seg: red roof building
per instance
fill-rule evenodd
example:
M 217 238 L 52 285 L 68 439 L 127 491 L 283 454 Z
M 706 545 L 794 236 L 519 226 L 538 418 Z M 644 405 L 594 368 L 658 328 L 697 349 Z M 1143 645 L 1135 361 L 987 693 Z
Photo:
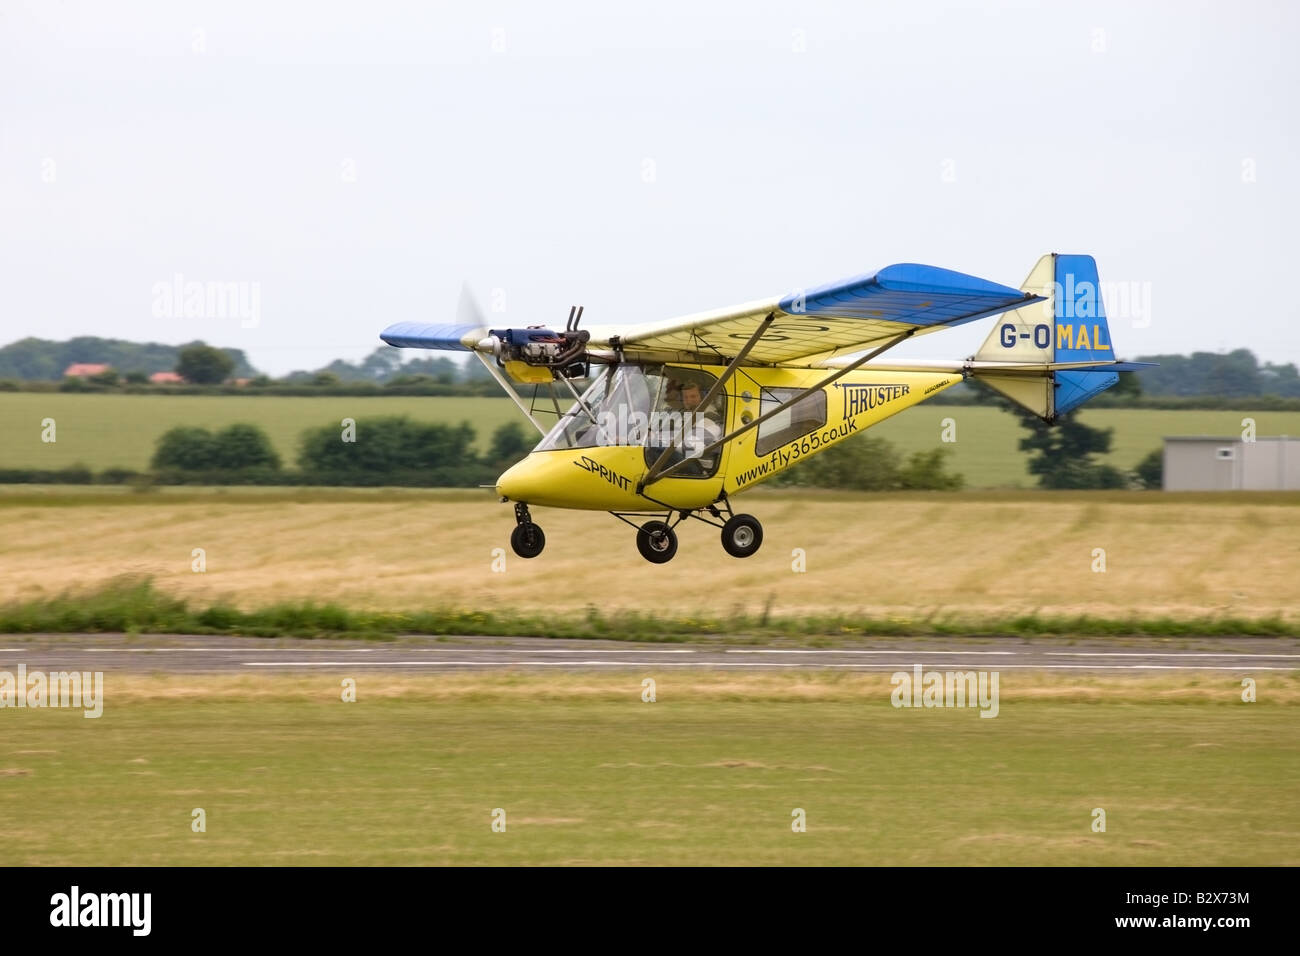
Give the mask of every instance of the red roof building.
M 67 367 L 64 373 L 64 377 L 87 377 L 107 371 L 111 367 L 107 364 L 89 363 L 73 363 Z

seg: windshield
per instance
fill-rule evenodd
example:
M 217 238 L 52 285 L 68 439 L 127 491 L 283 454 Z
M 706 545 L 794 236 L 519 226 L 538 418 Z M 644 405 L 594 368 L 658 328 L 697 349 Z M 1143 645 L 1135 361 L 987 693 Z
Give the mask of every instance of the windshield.
M 580 402 L 572 406 L 536 447 L 536 451 L 592 447 L 600 445 L 644 445 L 647 424 L 653 399 L 661 389 L 659 367 L 619 365 L 611 372 L 607 367 L 582 396 Z
M 704 447 L 721 437 L 725 420 L 725 396 L 719 394 L 705 409 L 700 403 L 717 379 L 702 370 L 660 366 L 620 365 L 611 370 L 607 367 L 536 447 L 537 451 L 605 446 L 634 446 L 647 448 L 647 464 L 653 464 L 665 447 L 676 446 L 675 459 L 700 455 Z M 683 476 L 701 477 L 716 472 L 717 456 L 711 453 L 700 465 L 677 472 Z

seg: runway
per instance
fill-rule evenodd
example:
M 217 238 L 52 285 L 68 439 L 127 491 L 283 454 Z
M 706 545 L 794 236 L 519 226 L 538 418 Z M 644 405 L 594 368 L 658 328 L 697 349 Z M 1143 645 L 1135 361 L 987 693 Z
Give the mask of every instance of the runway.
M 8 635 L 0 638 L 0 671 L 66 670 L 147 673 L 215 673 L 370 669 L 421 672 L 493 670 L 644 671 L 687 669 L 752 671 L 773 670 L 833 670 L 892 672 L 919 664 L 934 670 L 1145 672 L 1200 670 L 1229 672 L 1300 671 L 1300 639 L 1133 639 L 1083 642 L 1058 639 L 980 638 L 876 639 L 825 647 L 804 647 L 781 643 L 636 643 L 602 640 L 563 640 L 540 637 L 410 637 L 389 641 L 318 640 L 196 636 L 98 634 L 94 635 Z

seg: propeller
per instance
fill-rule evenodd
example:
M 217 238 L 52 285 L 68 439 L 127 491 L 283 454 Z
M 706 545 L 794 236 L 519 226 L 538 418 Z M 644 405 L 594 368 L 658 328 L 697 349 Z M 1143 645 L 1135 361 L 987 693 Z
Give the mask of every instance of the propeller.
M 458 301 L 456 313 L 457 323 L 466 324 L 484 328 L 488 327 L 488 323 L 481 308 L 468 283 L 463 281 Z

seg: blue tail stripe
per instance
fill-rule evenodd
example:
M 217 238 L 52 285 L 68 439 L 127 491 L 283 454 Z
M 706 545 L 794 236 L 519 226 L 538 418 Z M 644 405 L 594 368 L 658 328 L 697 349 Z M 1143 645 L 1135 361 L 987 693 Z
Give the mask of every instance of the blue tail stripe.
M 1093 257 L 1084 255 L 1057 255 L 1055 265 L 1055 298 L 1054 361 L 1061 362 L 1113 361 L 1115 357 L 1102 298 L 1097 267 Z M 1056 415 L 1065 414 L 1118 382 L 1118 371 L 1112 370 L 1059 370 L 1054 373 Z

